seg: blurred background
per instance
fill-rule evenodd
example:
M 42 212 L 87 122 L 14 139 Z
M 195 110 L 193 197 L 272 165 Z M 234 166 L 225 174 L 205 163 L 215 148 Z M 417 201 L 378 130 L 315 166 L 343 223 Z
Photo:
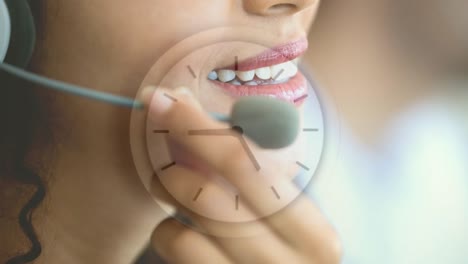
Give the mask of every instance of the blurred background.
M 304 62 L 311 69 L 323 98 L 329 124 L 327 150 L 322 166 L 309 190 L 311 194 L 337 229 L 343 241 L 345 254 L 344 263 L 382 264 L 437 263 L 468 264 L 468 137 L 468 0 L 353 0 L 347 1 L 323 0 L 309 39 L 311 46 Z

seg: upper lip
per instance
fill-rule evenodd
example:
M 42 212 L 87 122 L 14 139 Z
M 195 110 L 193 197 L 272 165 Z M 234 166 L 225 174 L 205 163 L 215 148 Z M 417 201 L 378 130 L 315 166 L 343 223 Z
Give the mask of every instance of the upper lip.
M 274 47 L 269 49 L 254 57 L 251 57 L 241 61 L 239 61 L 226 67 L 220 68 L 219 69 L 233 70 L 238 71 L 248 71 L 264 67 L 267 67 L 293 60 L 303 54 L 307 50 L 308 46 L 308 42 L 307 38 L 301 38 L 301 39 L 285 44 Z

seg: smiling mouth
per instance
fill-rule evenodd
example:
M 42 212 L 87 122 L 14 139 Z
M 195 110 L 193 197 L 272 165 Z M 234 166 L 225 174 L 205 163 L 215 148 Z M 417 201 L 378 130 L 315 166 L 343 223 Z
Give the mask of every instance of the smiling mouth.
M 226 67 L 212 70 L 208 75 L 207 79 L 219 86 L 230 95 L 234 97 L 259 95 L 268 96 L 291 102 L 298 106 L 302 105 L 303 101 L 307 96 L 307 83 L 305 78 L 298 69 L 299 57 L 306 51 L 308 44 L 305 38 L 266 51 L 255 57 L 253 57 Z
M 297 75 L 298 71 L 298 58 L 293 60 L 271 66 L 258 68 L 247 71 L 238 71 L 226 69 L 222 69 L 215 71 L 210 72 L 208 79 L 212 80 L 239 86 L 243 85 L 252 86 L 266 85 L 277 84 L 285 83 Z

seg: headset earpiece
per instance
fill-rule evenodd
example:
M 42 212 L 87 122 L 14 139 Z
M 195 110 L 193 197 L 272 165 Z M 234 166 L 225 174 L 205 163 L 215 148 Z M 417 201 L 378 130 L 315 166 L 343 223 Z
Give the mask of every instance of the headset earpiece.
M 5 47 L 8 47 L 5 57 L 3 61 L 9 64 L 23 68 L 24 68 L 28 65 L 34 49 L 36 38 L 36 33 L 34 21 L 30 7 L 27 0 L 0 0 L 0 21 L 3 25 L 0 25 L 0 60 L 5 53 Z
M 4 0 L 0 0 L 0 63 L 4 61 L 8 48 L 10 40 L 11 30 L 11 26 L 9 13 L 8 9 Z

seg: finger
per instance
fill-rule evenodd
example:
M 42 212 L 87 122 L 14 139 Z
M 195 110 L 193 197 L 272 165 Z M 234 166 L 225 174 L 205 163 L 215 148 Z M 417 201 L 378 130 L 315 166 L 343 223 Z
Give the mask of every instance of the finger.
M 230 256 L 236 263 L 281 263 L 290 261 L 294 259 L 294 253 L 288 245 L 287 245 L 260 220 L 243 223 L 214 221 L 196 214 L 188 212 L 194 222 L 198 224 L 203 230 L 203 231 L 216 236 L 212 238 L 218 245 L 218 247 L 224 250 L 226 255 Z M 235 211 L 231 209 L 232 201 L 228 191 L 224 190 L 221 186 L 209 181 L 206 182 L 204 186 L 208 195 L 216 197 L 216 201 L 209 199 L 199 199 L 195 206 L 193 202 L 193 187 L 191 183 L 206 177 L 186 168 L 179 166 L 173 166 L 162 175 L 160 177 L 167 187 L 180 203 L 184 204 L 193 205 L 192 210 L 196 211 L 201 210 L 208 215 L 221 214 L 224 216 L 231 214 L 232 220 L 236 219 L 237 214 L 251 214 L 251 211 Z M 248 215 L 250 218 L 254 215 Z
M 245 224 L 242 230 L 233 227 L 245 222 L 249 222 L 257 219 L 256 215 L 241 201 L 237 204 L 235 198 L 235 194 L 217 182 L 198 172 L 179 165 L 175 165 L 165 171 L 158 173 L 158 177 L 153 180 L 154 191 L 161 191 L 160 186 L 164 185 L 164 190 L 169 193 L 175 202 L 172 203 L 178 208 L 181 209 L 198 223 L 204 227 L 204 231 L 216 236 L 225 237 L 231 237 L 248 236 L 262 232 L 266 232 L 269 229 L 264 226 L 260 228 Z
M 333 227 L 327 220 L 316 205 L 304 195 L 300 195 L 296 200 L 282 210 L 275 214 L 270 216 L 266 221 L 293 247 L 303 254 L 313 259 L 318 263 L 341 263 L 342 252 L 341 243 L 336 231 Z M 282 225 L 283 229 L 279 229 Z
M 186 95 L 178 96 L 178 103 L 167 103 L 167 99 L 162 93 L 157 91 L 154 95 L 152 101 L 150 112 L 158 123 L 159 121 L 176 133 L 170 133 L 171 138 L 208 164 L 229 181 L 242 195 L 246 202 L 258 215 L 268 215 L 279 208 L 283 208 L 296 198 L 300 192 L 292 182 L 283 180 L 276 185 L 277 192 L 281 194 L 281 199 L 271 199 L 271 193 L 264 190 L 259 190 L 259 186 L 268 186 L 272 182 L 265 180 L 271 177 L 281 179 L 267 168 L 257 172 L 242 147 L 238 142 L 211 137 L 187 137 L 187 128 L 198 128 L 202 129 L 223 127 L 223 125 L 213 120 L 201 110 L 194 99 Z M 285 209 L 274 217 L 267 219 L 269 225 L 284 238 L 290 242 L 294 241 L 296 247 L 303 245 L 312 245 L 307 250 L 316 247 L 322 252 L 333 252 L 336 244 L 334 232 L 326 222 L 318 209 L 309 201 L 302 197 L 295 206 Z M 330 249 L 325 250 L 319 245 L 327 245 Z M 156 107 L 162 106 L 166 104 L 166 109 Z M 327 239 L 331 242 L 324 243 Z
M 233 263 L 229 259 L 216 245 L 205 236 L 194 231 L 180 223 L 176 220 L 171 218 L 164 221 L 157 227 L 153 233 L 151 240 L 153 248 L 166 260 L 172 263 L 189 264 L 203 264 L 210 263 L 229 264 Z
M 245 237 L 216 238 L 216 241 L 231 259 L 233 259 L 235 263 L 305 263 L 300 261 L 300 255 L 295 252 L 292 248 L 285 244 L 277 236 L 270 232 Z
M 157 90 L 153 94 L 149 108 L 149 116 L 159 125 L 163 126 L 170 130 L 169 137 L 205 163 L 222 176 L 238 190 L 244 200 L 261 216 L 268 215 L 285 206 L 299 194 L 299 190 L 292 187 L 292 182 L 285 182 L 290 186 L 287 192 L 283 193 L 282 199 L 277 199 L 271 190 L 273 179 L 279 178 L 276 172 L 266 166 L 259 172 L 253 165 L 242 144 L 238 139 L 216 136 L 188 136 L 188 130 L 228 128 L 226 124 L 220 123 L 210 118 L 206 113 L 202 111 L 195 99 L 185 93 L 176 93 L 163 90 Z M 248 146 L 255 146 L 248 139 Z M 281 161 L 270 161 L 270 163 L 281 163 Z M 170 99 L 177 97 L 177 101 Z

